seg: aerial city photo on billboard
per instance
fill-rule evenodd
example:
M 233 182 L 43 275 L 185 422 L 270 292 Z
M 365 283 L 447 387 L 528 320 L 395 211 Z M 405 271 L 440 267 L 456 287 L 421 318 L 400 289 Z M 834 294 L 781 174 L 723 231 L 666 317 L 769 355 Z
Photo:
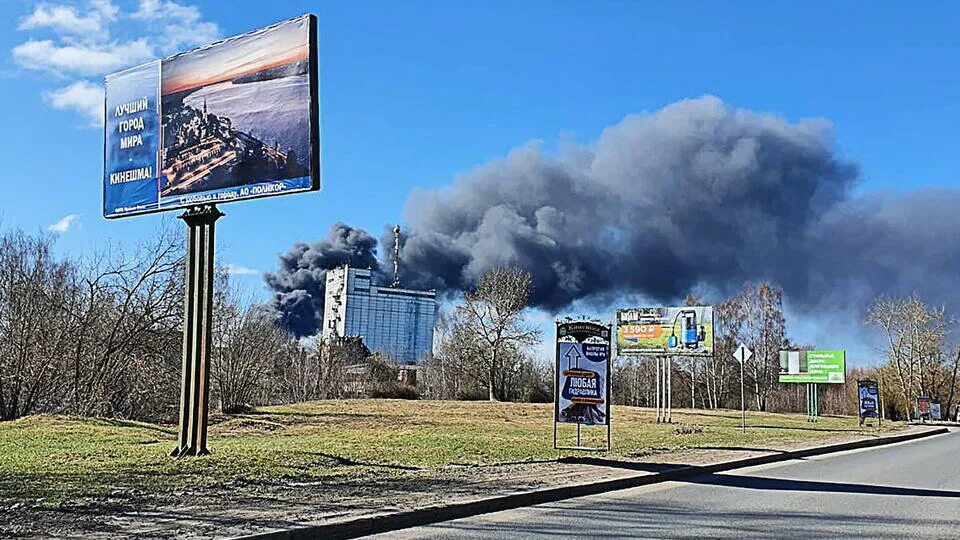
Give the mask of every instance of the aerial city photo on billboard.
M 845 350 L 821 350 L 819 351 L 780 351 L 780 365 L 779 382 L 784 383 L 845 383 Z
M 714 346 L 713 319 L 713 308 L 709 306 L 689 306 L 687 307 L 652 307 L 621 309 L 617 311 L 617 346 L 619 354 L 642 355 L 708 356 L 713 354 Z
M 320 189 L 319 114 L 315 16 L 307 15 L 124 71 L 106 77 L 104 217 L 114 217 Z

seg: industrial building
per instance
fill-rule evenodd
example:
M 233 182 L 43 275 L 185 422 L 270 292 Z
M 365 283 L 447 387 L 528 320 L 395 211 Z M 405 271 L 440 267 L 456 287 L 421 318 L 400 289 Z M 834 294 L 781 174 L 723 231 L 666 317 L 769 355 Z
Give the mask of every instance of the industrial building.
M 387 356 L 399 364 L 414 365 L 428 353 L 432 352 L 433 334 L 437 313 L 436 292 L 400 288 L 396 279 L 393 286 L 381 286 L 372 282 L 372 273 L 369 269 L 353 268 L 346 265 L 327 271 L 322 338 L 326 343 L 336 337 L 360 336 L 369 350 Z

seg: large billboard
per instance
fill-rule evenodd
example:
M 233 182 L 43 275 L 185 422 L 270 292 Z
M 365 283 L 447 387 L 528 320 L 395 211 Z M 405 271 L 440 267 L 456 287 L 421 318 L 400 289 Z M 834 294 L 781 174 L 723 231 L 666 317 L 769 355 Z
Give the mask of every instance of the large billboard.
M 691 306 L 687 307 L 650 307 L 617 310 L 617 341 L 618 355 L 632 355 L 711 356 L 714 350 L 713 308 L 709 306 Z
M 105 163 L 103 183 L 104 217 L 113 218 L 199 205 L 272 196 L 320 189 L 319 115 L 316 17 L 307 15 L 105 77 Z
M 784 383 L 845 383 L 845 350 L 824 350 L 822 351 L 780 351 L 780 365 L 779 382 Z
M 601 324 L 587 321 L 558 322 L 557 329 L 556 374 L 555 423 L 574 423 L 588 425 L 609 425 L 610 418 L 609 379 L 610 345 L 610 327 Z

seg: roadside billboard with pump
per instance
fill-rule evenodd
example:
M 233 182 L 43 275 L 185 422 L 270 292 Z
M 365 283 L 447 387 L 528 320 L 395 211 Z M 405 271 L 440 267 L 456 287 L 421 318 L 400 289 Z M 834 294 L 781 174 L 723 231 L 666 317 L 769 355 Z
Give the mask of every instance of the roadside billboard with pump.
M 617 311 L 617 342 L 618 354 L 625 355 L 709 356 L 714 353 L 713 306 L 690 306 L 688 307 L 652 307 L 621 309 Z

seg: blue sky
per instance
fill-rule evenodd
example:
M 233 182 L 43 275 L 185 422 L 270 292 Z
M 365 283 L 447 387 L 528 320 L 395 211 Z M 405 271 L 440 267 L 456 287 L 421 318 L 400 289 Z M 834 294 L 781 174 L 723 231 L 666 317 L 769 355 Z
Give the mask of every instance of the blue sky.
M 323 192 L 227 205 L 218 234 L 221 262 L 258 271 L 242 278 L 252 289 L 263 290 L 259 272 L 273 269 L 277 255 L 296 241 L 320 239 L 334 222 L 343 221 L 378 234 L 387 223 L 403 222 L 403 205 L 411 190 L 443 188 L 456 177 L 529 141 L 539 139 L 548 150 L 570 140 L 587 144 L 628 113 L 655 110 L 676 100 L 713 93 L 732 106 L 779 114 L 790 120 L 821 116 L 834 124 L 839 151 L 862 166 L 861 192 L 953 185 L 960 158 L 954 147 L 960 118 L 960 76 L 955 67 L 960 51 L 960 4 L 793 2 L 466 2 L 361 2 L 145 0 L 9 1 L 0 2 L 0 51 L 0 106 L 7 129 L 0 130 L 5 172 L 0 178 L 2 227 L 40 231 L 60 222 L 58 248 L 67 253 L 87 253 L 109 240 L 130 244 L 149 235 L 164 218 L 155 215 L 108 222 L 101 218 L 102 134 L 88 104 L 105 67 L 120 67 L 124 60 L 163 55 L 308 12 L 319 16 L 324 187 Z M 795 325 L 802 338 L 823 332 L 813 320 Z

